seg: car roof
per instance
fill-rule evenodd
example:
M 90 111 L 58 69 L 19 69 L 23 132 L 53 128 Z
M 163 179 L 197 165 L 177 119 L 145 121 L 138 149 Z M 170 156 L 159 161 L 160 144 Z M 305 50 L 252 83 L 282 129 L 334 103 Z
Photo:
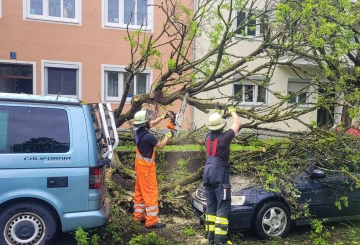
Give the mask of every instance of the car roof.
M 81 101 L 79 100 L 80 99 L 61 96 L 47 96 L 39 95 L 25 94 L 5 93 L 0 93 L 0 101 L 24 102 L 33 103 L 45 103 L 58 104 L 77 105 L 81 105 Z

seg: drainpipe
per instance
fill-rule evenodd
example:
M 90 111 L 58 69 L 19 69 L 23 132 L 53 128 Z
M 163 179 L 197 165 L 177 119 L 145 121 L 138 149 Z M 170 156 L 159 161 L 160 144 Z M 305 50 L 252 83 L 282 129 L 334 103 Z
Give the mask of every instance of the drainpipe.
M 195 50 L 196 46 L 196 38 L 194 38 L 193 45 L 193 51 L 192 55 L 193 57 L 193 61 L 197 60 L 196 59 L 196 54 Z M 194 108 L 192 105 L 191 110 L 192 124 L 194 124 L 194 115 L 195 113 Z M 193 8 L 195 14 L 197 8 L 196 4 L 198 0 L 193 0 Z

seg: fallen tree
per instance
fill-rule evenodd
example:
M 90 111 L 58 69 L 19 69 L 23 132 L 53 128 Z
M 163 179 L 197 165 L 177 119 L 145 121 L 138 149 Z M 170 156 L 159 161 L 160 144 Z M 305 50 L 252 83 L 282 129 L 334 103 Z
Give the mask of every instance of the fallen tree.
M 323 134 L 327 134 L 327 138 L 319 138 L 317 134 L 313 132 L 285 137 L 259 139 L 257 135 L 239 135 L 235 138 L 238 143 L 232 144 L 238 148 L 232 151 L 230 157 L 232 175 L 241 175 L 251 176 L 258 185 L 272 191 L 277 192 L 288 202 L 294 216 L 305 217 L 309 218 L 309 214 L 304 206 L 296 204 L 296 189 L 286 181 L 293 176 L 296 176 L 315 163 L 318 169 L 322 169 L 329 173 L 340 173 L 348 176 L 355 181 L 352 188 L 358 188 L 360 183 L 355 174 L 360 170 L 358 165 L 359 159 L 358 146 L 360 146 L 360 139 L 349 134 L 332 132 L 323 130 Z M 174 151 L 159 152 L 159 157 L 157 163 L 159 182 L 159 204 L 163 213 L 171 213 L 179 216 L 192 217 L 191 202 L 191 195 L 202 181 L 203 168 L 205 160 L 205 151 L 199 147 L 200 151 L 188 151 L 184 154 L 188 161 L 193 161 L 195 166 L 192 170 L 183 171 L 176 164 L 185 160 Z M 107 180 L 109 191 L 115 203 L 121 207 L 123 211 L 131 214 L 133 202 L 133 188 L 136 175 L 133 168 L 134 152 L 130 150 L 126 154 L 118 151 L 116 155 L 116 169 L 107 169 L 108 178 Z M 117 182 L 113 175 L 118 175 L 123 179 L 131 182 L 125 189 L 121 182 Z M 340 201 L 343 197 L 339 195 L 339 205 L 346 205 Z M 172 166 L 168 159 L 175 162 Z M 123 161 L 118 157 L 122 155 Z
M 232 173 L 241 173 L 252 172 L 262 185 L 272 189 L 274 185 L 286 188 L 284 184 L 287 177 L 308 166 L 309 163 L 318 161 L 321 166 L 329 171 L 345 173 L 354 178 L 353 173 L 350 169 L 357 169 L 359 155 L 350 146 L 357 143 L 328 131 L 330 124 L 318 125 L 316 121 L 309 122 L 302 119 L 309 114 L 321 109 L 329 111 L 336 106 L 343 106 L 342 121 L 349 127 L 349 115 L 354 118 L 358 117 L 359 86 L 358 81 L 359 34 L 357 30 L 358 21 L 355 17 L 360 9 L 357 4 L 352 4 L 350 0 L 331 2 L 331 11 L 327 12 L 328 4 L 324 1 L 316 5 L 310 0 L 297 2 L 289 1 L 263 1 L 260 9 L 257 0 L 241 1 L 200 1 L 195 10 L 179 1 L 165 1 L 155 5 L 166 18 L 163 28 L 156 33 L 134 32 L 129 31 L 127 39 L 132 57 L 126 70 L 128 75 L 125 84 L 122 98 L 115 112 L 117 126 L 122 126 L 125 122 L 131 124 L 134 114 L 146 103 L 151 104 L 156 111 L 160 111 L 188 94 L 187 98 L 188 105 L 207 113 L 214 108 L 214 101 L 231 99 L 239 102 L 245 94 L 221 94 L 211 99 L 202 99 L 201 94 L 217 90 L 234 83 L 242 84 L 245 79 L 249 79 L 259 87 L 265 88 L 275 99 L 271 105 L 256 105 L 237 108 L 237 112 L 244 121 L 241 129 L 253 132 L 236 138 L 234 143 L 250 147 L 255 145 L 256 149 L 232 153 Z M 201 167 L 197 172 L 170 184 L 159 182 L 161 205 L 179 213 L 185 213 L 189 211 L 184 202 L 190 191 L 201 179 Z M 288 67 L 302 80 L 310 80 L 308 85 L 290 93 L 271 89 L 270 83 L 277 66 Z M 154 68 L 159 74 L 148 93 L 132 96 L 130 109 L 125 109 L 126 98 L 133 85 L 134 77 L 149 67 Z M 230 51 L 235 45 L 243 44 L 249 40 L 245 31 L 255 18 L 261 20 L 253 26 L 264 30 L 258 41 L 258 45 L 245 55 Z M 191 143 L 202 144 L 205 129 L 193 128 L 176 139 L 170 141 L 170 144 Z M 133 159 L 129 158 L 127 164 L 116 159 L 116 171 L 109 170 L 109 175 L 117 174 L 123 178 L 133 180 L 135 175 L 131 166 Z M 111 182 L 109 190 L 117 201 L 131 207 L 131 194 Z M 196 60 L 191 57 L 194 40 L 210 39 L 210 44 Z M 294 121 L 306 128 L 303 132 L 289 132 L 268 125 L 282 123 L 290 127 Z M 254 15 L 247 14 L 242 21 L 237 22 L 237 17 L 228 13 L 235 12 L 241 13 L 246 10 Z M 280 135 L 281 140 L 263 142 L 258 139 L 269 138 Z M 261 75 L 263 79 L 259 84 L 250 78 L 254 75 Z M 345 9 L 338 21 L 335 17 L 338 8 Z M 124 141 L 132 139 L 132 134 L 120 138 Z M 256 67 L 250 65 L 257 60 L 263 60 Z M 333 116 L 327 123 L 333 123 Z M 326 162 L 319 161 L 325 156 Z M 228 114 L 224 113 L 222 117 L 227 118 Z M 220 103 L 224 108 L 226 103 Z M 162 134 L 158 131 L 159 139 Z M 289 194 L 288 199 L 293 200 Z

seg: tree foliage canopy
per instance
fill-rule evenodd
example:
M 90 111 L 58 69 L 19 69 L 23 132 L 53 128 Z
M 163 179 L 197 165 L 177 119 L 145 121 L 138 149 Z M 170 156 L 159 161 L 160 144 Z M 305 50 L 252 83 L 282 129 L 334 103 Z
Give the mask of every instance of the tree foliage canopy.
M 264 146 L 268 149 L 266 154 L 257 152 L 237 154 L 232 168 L 234 172 L 245 172 L 250 170 L 260 178 L 262 183 L 270 188 L 275 185 L 280 186 L 294 194 L 285 184 L 286 177 L 305 169 L 311 162 L 318 162 L 320 168 L 333 172 L 341 172 L 357 180 L 351 172 L 358 169 L 359 155 L 357 150 L 359 142 L 351 137 L 329 132 L 329 125 L 317 125 L 316 121 L 309 122 L 303 119 L 307 114 L 321 109 L 329 111 L 332 118 L 334 107 L 342 107 L 342 122 L 349 128 L 352 118 L 359 119 L 359 111 L 360 37 L 359 33 L 360 5 L 358 1 L 342 0 L 198 0 L 195 9 L 176 0 L 165 0 L 153 7 L 166 18 L 161 30 L 150 33 L 139 31 L 129 32 L 126 39 L 132 57 L 127 67 L 128 76 L 122 99 L 115 113 L 117 126 L 121 125 L 132 118 L 136 111 L 140 110 L 143 103 L 149 103 L 159 107 L 165 107 L 182 98 L 188 92 L 188 104 L 203 112 L 213 109 L 215 100 L 239 99 L 238 95 L 221 92 L 222 88 L 235 83 L 240 84 L 246 79 L 266 88 L 273 99 L 271 104 L 237 108 L 237 112 L 246 122 L 241 127 L 256 130 L 257 134 L 237 137 L 236 142 L 243 144 L 256 144 L 258 136 L 272 137 L 270 132 L 284 133 L 285 141 Z M 134 96 L 131 101 L 131 108 L 125 112 L 124 106 L 131 82 L 136 74 L 150 67 L 159 73 L 148 93 Z M 278 67 L 287 67 L 301 80 L 309 81 L 308 85 L 290 94 L 285 93 L 286 89 L 276 90 L 272 79 Z M 268 128 L 269 123 L 290 123 L 295 121 L 305 126 L 308 130 L 301 135 L 291 134 L 276 127 Z M 303 101 L 293 100 L 305 92 L 306 107 L 301 107 Z M 205 93 L 218 94 L 218 96 L 204 99 L 201 95 Z M 239 47 L 250 47 L 244 52 L 238 52 Z M 256 75 L 262 77 L 260 82 L 251 78 Z M 246 11 L 246 15 L 240 18 L 238 13 Z M 249 36 L 250 31 L 255 31 L 256 36 Z M 355 188 L 360 184 L 356 181 Z

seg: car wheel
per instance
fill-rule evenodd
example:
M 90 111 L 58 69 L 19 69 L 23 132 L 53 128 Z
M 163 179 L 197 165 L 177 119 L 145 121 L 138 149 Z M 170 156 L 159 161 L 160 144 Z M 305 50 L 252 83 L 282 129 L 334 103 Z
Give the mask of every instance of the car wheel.
M 0 232 L 2 233 L 0 236 L 0 244 L 18 245 L 19 244 L 44 245 L 52 243 L 50 243 L 56 232 L 57 226 L 55 217 L 49 209 L 39 204 L 32 202 L 24 202 L 15 204 L 5 209 L 0 215 Z
M 276 201 L 271 201 L 262 206 L 256 214 L 255 219 L 253 224 L 255 232 L 258 237 L 262 239 L 269 239 L 273 237 L 284 236 L 288 233 L 291 225 L 290 214 L 289 208 L 282 202 Z

